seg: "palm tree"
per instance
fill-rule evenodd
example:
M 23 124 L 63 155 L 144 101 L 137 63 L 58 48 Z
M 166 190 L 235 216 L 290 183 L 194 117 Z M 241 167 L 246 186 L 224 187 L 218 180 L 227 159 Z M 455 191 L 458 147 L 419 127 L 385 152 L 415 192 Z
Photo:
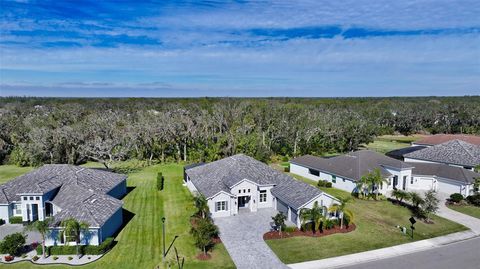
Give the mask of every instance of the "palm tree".
M 410 197 L 409 193 L 406 192 L 402 190 L 393 190 L 392 193 L 392 197 L 393 195 L 396 199 L 398 203 L 400 203 L 404 200 L 408 200 Z
M 309 221 L 313 223 L 313 233 L 316 233 L 320 225 L 320 224 L 324 217 L 323 214 L 323 209 L 318 205 L 318 201 L 315 201 L 312 208 L 311 209 L 305 208 L 301 209 L 300 213 L 300 217 L 302 222 L 302 226 Z
M 73 238 L 76 243 L 77 249 L 77 256 L 80 256 L 79 249 L 80 241 L 80 237 L 82 232 L 85 233 L 89 228 L 89 224 L 85 222 L 80 222 L 73 218 L 68 218 L 70 219 L 63 220 L 60 225 L 63 229 L 64 243 L 65 241 L 68 246 L 68 243 L 67 238 Z
M 206 218 L 209 212 L 209 209 L 208 202 L 204 195 L 200 194 L 195 196 L 194 195 L 194 200 L 195 206 L 197 209 L 198 211 L 196 212 L 202 216 L 202 218 Z
M 409 194 L 411 202 L 413 203 L 416 208 L 417 208 L 424 203 L 424 200 L 418 193 L 414 192 L 410 192 Z
M 356 184 L 356 190 L 359 196 L 359 198 L 363 198 L 366 197 L 366 191 L 364 191 L 368 188 L 369 182 L 368 175 L 365 175 L 361 177 L 360 182 L 359 180 Z
M 349 220 L 349 222 L 353 222 L 354 216 L 353 212 L 347 209 L 346 210 L 346 205 L 350 202 L 350 198 L 339 198 L 340 204 L 334 203 L 333 205 L 328 208 L 329 212 L 340 212 L 340 221 L 341 229 L 343 229 L 344 216 L 345 218 L 346 216 Z
M 379 187 L 383 184 L 381 183 L 388 183 L 388 180 L 382 177 L 381 174 L 380 170 L 377 168 L 372 172 L 368 175 L 368 177 L 369 181 L 372 188 L 372 190 L 375 194 L 375 200 L 378 200 Z
M 52 218 L 46 218 L 42 221 L 38 220 L 32 223 L 26 227 L 27 232 L 28 231 L 33 231 L 37 232 L 41 235 L 42 241 L 42 255 L 44 259 L 46 257 L 45 244 L 45 240 L 47 235 L 50 234 L 51 230 L 50 229 L 50 225 L 52 224 L 53 220 Z

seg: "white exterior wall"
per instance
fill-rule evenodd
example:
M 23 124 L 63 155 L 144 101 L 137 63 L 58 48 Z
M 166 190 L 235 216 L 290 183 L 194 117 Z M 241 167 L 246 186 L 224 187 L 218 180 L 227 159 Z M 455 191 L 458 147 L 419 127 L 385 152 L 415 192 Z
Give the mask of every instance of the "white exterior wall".
M 45 210 L 43 201 L 44 199 L 42 195 L 40 194 L 24 194 L 26 195 L 21 195 L 22 211 L 22 217 L 24 222 L 30 221 L 33 220 L 33 214 L 32 205 L 38 205 L 38 220 L 44 220 L 44 216 Z M 27 200 L 23 200 L 26 196 Z M 33 196 L 33 200 L 29 199 Z M 39 200 L 36 200 L 38 196 Z M 26 209 L 29 208 L 29 210 Z
M 336 176 L 336 183 L 333 183 L 332 179 L 332 175 L 328 173 L 320 171 L 319 176 L 315 176 L 315 175 L 309 173 L 309 168 L 305 167 L 295 164 L 290 164 L 290 172 L 306 178 L 311 179 L 315 181 L 326 180 L 330 182 L 332 182 L 332 186 L 339 189 L 349 192 L 351 192 L 355 189 L 356 185 L 354 182 L 348 179 L 338 176 Z
M 325 193 L 323 193 L 315 199 L 309 202 L 301 208 L 305 208 L 311 209 L 316 201 L 317 202 L 319 203 L 317 204 L 325 210 L 335 203 L 339 203 L 339 201 L 332 196 L 329 195 Z M 296 222 L 297 223 L 294 222 L 297 226 L 299 229 L 301 226 L 301 221 L 298 215 Z M 289 208 L 289 214 L 288 218 L 291 222 L 291 214 L 292 210 L 293 209 Z M 300 213 L 301 207 L 297 212 L 297 215 L 301 214 Z
M 231 188 L 231 193 L 236 196 L 239 197 L 246 196 L 250 196 L 250 200 L 247 207 L 251 212 L 256 212 L 258 207 L 259 197 L 258 186 L 252 182 L 245 180 Z M 236 202 L 238 201 L 235 201 L 235 204 L 237 207 Z
M 404 158 L 405 163 L 406 162 L 410 162 L 415 163 L 415 162 L 420 163 L 425 163 L 442 164 L 446 164 L 450 166 L 463 168 L 466 169 L 473 171 L 474 171 L 474 168 L 472 167 L 467 167 L 460 165 L 453 164 L 449 163 L 439 162 L 424 160 L 409 158 Z
M 273 186 L 260 186 L 258 189 L 258 195 L 257 199 L 258 203 L 258 208 L 271 208 L 275 206 L 273 200 L 274 202 L 274 197 L 271 193 L 271 188 L 272 190 Z M 266 202 L 260 202 L 260 190 L 266 190 L 267 198 L 266 197 Z
M 390 179 L 391 184 L 384 184 L 384 188 L 380 192 L 384 194 L 388 191 L 394 190 L 393 189 L 393 176 L 398 176 L 397 190 L 398 189 L 403 190 L 403 183 L 404 177 L 406 177 L 405 186 L 405 190 L 408 190 L 409 188 L 410 183 L 412 174 L 412 170 L 411 169 L 399 170 L 387 167 L 384 167 L 388 172 L 392 174 L 391 181 Z
M 224 217 L 234 215 L 238 214 L 237 210 L 236 199 L 230 195 L 222 192 L 209 199 L 208 200 L 208 204 L 212 218 L 220 217 Z M 227 201 L 227 210 L 225 211 L 216 211 L 216 207 L 215 206 L 216 202 L 220 202 L 221 201 Z

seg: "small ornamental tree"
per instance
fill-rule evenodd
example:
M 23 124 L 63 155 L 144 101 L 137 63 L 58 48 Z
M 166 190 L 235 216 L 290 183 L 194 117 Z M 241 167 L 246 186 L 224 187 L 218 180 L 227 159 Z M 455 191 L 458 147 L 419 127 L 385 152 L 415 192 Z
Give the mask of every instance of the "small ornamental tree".
M 435 191 L 433 190 L 429 190 L 429 191 L 425 193 L 424 203 L 422 208 L 426 215 L 427 220 L 429 220 L 431 218 L 431 214 L 433 214 L 437 212 L 439 208 L 439 203 L 440 201 L 436 195 Z
M 285 215 L 281 213 L 277 213 L 272 219 L 279 232 L 279 235 L 281 235 L 282 231 L 285 227 L 286 216 Z
M 20 233 L 12 233 L 14 234 L 7 235 L 4 239 L 0 244 L 0 252 L 3 253 L 7 253 L 12 256 L 14 256 L 18 255 L 21 248 L 22 248 L 26 241 L 26 237 L 24 234 Z
M 194 197 L 194 202 L 195 206 L 197 209 L 197 215 L 202 216 L 200 217 L 204 219 L 208 216 L 209 212 L 209 209 L 208 202 L 204 195 L 200 194 L 195 196 Z
M 207 251 L 213 247 L 214 243 L 213 238 L 218 235 L 218 228 L 214 225 L 210 219 L 206 218 L 202 218 L 197 221 L 195 226 L 191 228 L 191 233 L 193 236 L 195 241 L 195 245 L 200 249 L 201 249 L 204 255 L 207 255 Z
M 318 201 L 315 201 L 312 208 L 311 209 L 307 208 L 304 208 L 300 210 L 300 220 L 301 218 L 303 224 L 307 223 L 308 222 L 312 222 L 313 224 L 313 233 L 317 233 L 315 232 L 320 229 L 321 231 L 320 226 L 323 219 L 324 219 L 323 210 L 318 204 Z
M 350 199 L 351 198 L 339 198 L 340 204 L 334 203 L 333 205 L 328 208 L 329 212 L 335 212 L 339 211 L 340 213 L 340 228 L 343 229 L 344 220 L 348 218 L 348 223 L 353 223 L 354 219 L 354 215 L 353 212 L 345 208 L 348 203 L 349 203 Z
M 409 193 L 402 190 L 393 190 L 392 193 L 392 197 L 393 195 L 396 199 L 398 203 L 400 203 L 404 200 L 408 200 L 410 199 L 410 195 Z

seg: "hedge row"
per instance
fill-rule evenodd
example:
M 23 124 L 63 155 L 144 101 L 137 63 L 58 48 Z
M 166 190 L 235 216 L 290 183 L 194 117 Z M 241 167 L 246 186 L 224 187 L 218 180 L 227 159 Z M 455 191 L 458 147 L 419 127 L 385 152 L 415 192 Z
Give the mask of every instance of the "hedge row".
M 109 250 L 113 245 L 114 241 L 112 237 L 108 238 L 98 246 L 92 245 L 83 245 L 79 247 L 80 254 L 85 255 L 99 255 L 103 254 Z M 46 252 L 47 256 L 54 255 L 77 255 L 77 246 L 50 246 L 46 248 Z M 38 255 L 42 255 L 42 245 L 38 245 L 36 249 Z
M 23 220 L 21 216 L 13 216 L 15 217 L 10 217 L 9 219 L 9 223 L 12 224 L 19 224 L 23 223 Z

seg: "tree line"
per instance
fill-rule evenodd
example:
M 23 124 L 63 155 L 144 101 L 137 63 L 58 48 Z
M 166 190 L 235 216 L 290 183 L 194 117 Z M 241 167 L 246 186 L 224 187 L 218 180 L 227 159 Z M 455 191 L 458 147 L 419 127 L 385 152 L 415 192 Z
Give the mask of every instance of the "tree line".
M 113 161 L 132 159 L 155 161 L 211 161 L 238 153 L 244 153 L 267 162 L 273 155 L 294 156 L 305 154 L 319 155 L 335 152 L 347 152 L 359 148 L 362 144 L 371 142 L 376 135 L 400 133 L 408 135 L 414 133 L 457 133 L 480 134 L 480 96 L 462 97 L 330 98 L 187 98 L 181 99 L 139 98 L 53 98 L 0 97 L 0 162 L 36 166 L 46 163 L 63 163 L 78 164 L 91 160 L 102 162 L 107 166 Z

